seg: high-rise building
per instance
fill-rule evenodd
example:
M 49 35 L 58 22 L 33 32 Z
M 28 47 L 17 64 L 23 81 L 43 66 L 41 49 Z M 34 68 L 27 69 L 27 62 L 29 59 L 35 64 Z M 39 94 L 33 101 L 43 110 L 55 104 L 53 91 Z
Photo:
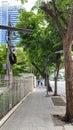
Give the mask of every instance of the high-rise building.
M 3 0 L 2 5 L 0 9 L 0 24 L 4 25 L 8 25 L 8 4 L 5 0 L 4 2 Z M 6 42 L 5 39 L 6 31 L 4 30 L 0 30 L 0 41 L 1 43 L 5 43 Z
M 18 14 L 19 16 L 19 11 L 21 8 L 21 6 L 16 5 L 18 6 L 14 5 L 14 6 L 9 5 L 7 1 L 3 1 L 1 6 L 0 7 L 0 25 L 8 25 L 8 18 L 10 15 L 10 20 L 11 26 L 15 26 L 16 23 L 20 21 L 17 19 Z M 7 31 L 5 30 L 0 30 L 0 43 L 5 44 L 6 44 L 7 41 L 6 40 Z M 16 40 L 12 34 L 11 40 L 12 44 L 16 44 L 14 43 L 16 42 L 20 39 L 18 37 Z

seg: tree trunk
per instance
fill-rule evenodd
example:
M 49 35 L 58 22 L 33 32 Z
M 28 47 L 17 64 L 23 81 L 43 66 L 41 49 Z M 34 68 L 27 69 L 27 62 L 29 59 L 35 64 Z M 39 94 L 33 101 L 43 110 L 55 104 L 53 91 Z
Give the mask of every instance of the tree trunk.
M 65 38 L 64 41 L 63 47 L 64 45 L 63 49 L 64 47 L 64 53 L 65 67 L 66 81 L 66 111 L 65 120 L 67 121 L 71 121 L 72 123 L 73 119 L 73 63 L 71 55 L 71 45 L 69 39 Z
M 52 87 L 51 89 L 49 78 L 48 80 L 48 91 L 52 91 Z
M 45 79 L 45 86 L 49 85 L 48 86 L 48 91 L 52 91 L 52 87 L 51 89 L 49 78 L 48 77 L 48 81 L 47 83 L 46 74 L 45 77 L 46 78 L 42 77 Z
M 54 90 L 54 96 L 55 96 L 59 95 L 57 93 L 57 83 L 59 71 L 59 67 L 57 70 L 57 73 L 54 78 L 55 89 Z
M 57 83 L 59 72 L 60 65 L 61 59 L 61 54 L 59 53 L 57 53 L 56 58 L 56 71 L 54 79 L 55 81 L 55 87 L 54 92 L 54 96 L 55 96 L 59 95 L 57 93 Z
M 58 80 L 57 75 L 54 79 L 55 88 L 54 89 L 54 95 L 52 96 L 57 96 L 58 95 L 57 92 L 57 78 Z
M 46 79 L 46 73 L 41 71 L 39 67 L 34 63 L 32 61 L 32 65 L 37 69 L 40 74 L 45 80 L 45 87 L 47 82 Z M 52 89 L 50 85 L 49 78 L 48 80 L 48 91 L 52 91 Z
M 66 81 L 66 112 L 65 119 L 70 122 L 73 122 L 73 63 L 71 54 L 73 41 L 73 0 L 72 1 L 72 9 L 69 23 L 67 32 L 64 38 L 63 39 L 63 45 L 64 53 L 65 67 Z

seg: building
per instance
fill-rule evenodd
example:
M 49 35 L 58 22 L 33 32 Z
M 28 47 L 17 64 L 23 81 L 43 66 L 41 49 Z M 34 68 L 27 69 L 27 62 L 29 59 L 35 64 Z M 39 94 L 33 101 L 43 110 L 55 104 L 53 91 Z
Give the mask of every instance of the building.
M 9 18 L 8 17 L 10 16 L 10 22 L 11 26 L 15 26 L 16 23 L 20 21 L 17 19 L 18 14 L 19 16 L 19 11 L 21 8 L 21 6 L 17 5 L 18 6 L 14 5 L 14 6 L 9 5 L 7 1 L 3 1 L 0 7 L 0 24 L 3 25 L 8 25 L 8 20 Z M 2 44 L 6 44 L 7 43 L 6 34 L 7 36 L 7 31 L 5 30 L 0 30 L 0 43 Z M 19 41 L 19 38 L 15 39 L 14 33 L 12 31 L 11 40 L 12 44 L 15 44 L 15 42 Z

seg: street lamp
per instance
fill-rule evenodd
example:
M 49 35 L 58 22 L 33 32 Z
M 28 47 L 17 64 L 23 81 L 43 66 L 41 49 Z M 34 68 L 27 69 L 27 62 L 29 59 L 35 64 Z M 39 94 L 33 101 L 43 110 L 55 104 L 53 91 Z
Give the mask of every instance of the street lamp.
M 50 96 L 48 94 L 48 67 L 49 59 L 49 55 L 46 60 L 46 97 Z

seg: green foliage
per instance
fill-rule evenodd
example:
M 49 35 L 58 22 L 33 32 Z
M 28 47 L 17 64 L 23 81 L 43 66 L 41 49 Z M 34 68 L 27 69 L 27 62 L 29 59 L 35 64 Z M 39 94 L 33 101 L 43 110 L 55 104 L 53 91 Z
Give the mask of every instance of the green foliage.
M 7 59 L 6 49 L 6 45 L 1 45 L 0 48 L 0 74 L 4 74 L 5 72 L 4 67 L 3 69 L 3 64 L 5 64 Z
M 31 12 L 27 12 L 24 10 L 23 9 L 20 13 L 19 19 L 20 21 L 16 26 L 18 27 L 32 29 L 33 31 L 33 33 L 31 35 L 27 34 L 19 33 L 21 39 L 20 44 L 22 46 L 24 46 L 24 50 L 26 50 L 28 58 L 32 64 L 33 61 L 39 68 L 40 68 L 42 72 L 45 71 L 46 64 L 46 60 L 49 55 L 50 61 L 49 66 L 54 65 L 55 67 L 54 63 L 55 65 L 55 51 L 61 50 L 63 48 L 62 45 L 61 39 L 58 34 L 58 31 L 54 25 L 53 23 L 53 26 L 50 25 L 45 18 L 45 16 L 43 12 L 41 12 L 41 11 L 36 14 L 34 12 L 30 11 Z M 35 71 L 37 75 L 38 72 Z
M 30 72 L 30 68 L 31 70 L 30 66 L 29 68 L 30 64 L 27 58 L 26 52 L 25 51 L 24 53 L 22 48 L 20 48 L 14 53 L 16 53 L 17 61 L 17 63 L 13 65 L 13 74 L 15 75 L 19 75 L 21 73 Z
M 23 4 L 26 2 L 28 2 L 28 0 L 18 0 L 16 1 L 21 1 L 22 5 Z

